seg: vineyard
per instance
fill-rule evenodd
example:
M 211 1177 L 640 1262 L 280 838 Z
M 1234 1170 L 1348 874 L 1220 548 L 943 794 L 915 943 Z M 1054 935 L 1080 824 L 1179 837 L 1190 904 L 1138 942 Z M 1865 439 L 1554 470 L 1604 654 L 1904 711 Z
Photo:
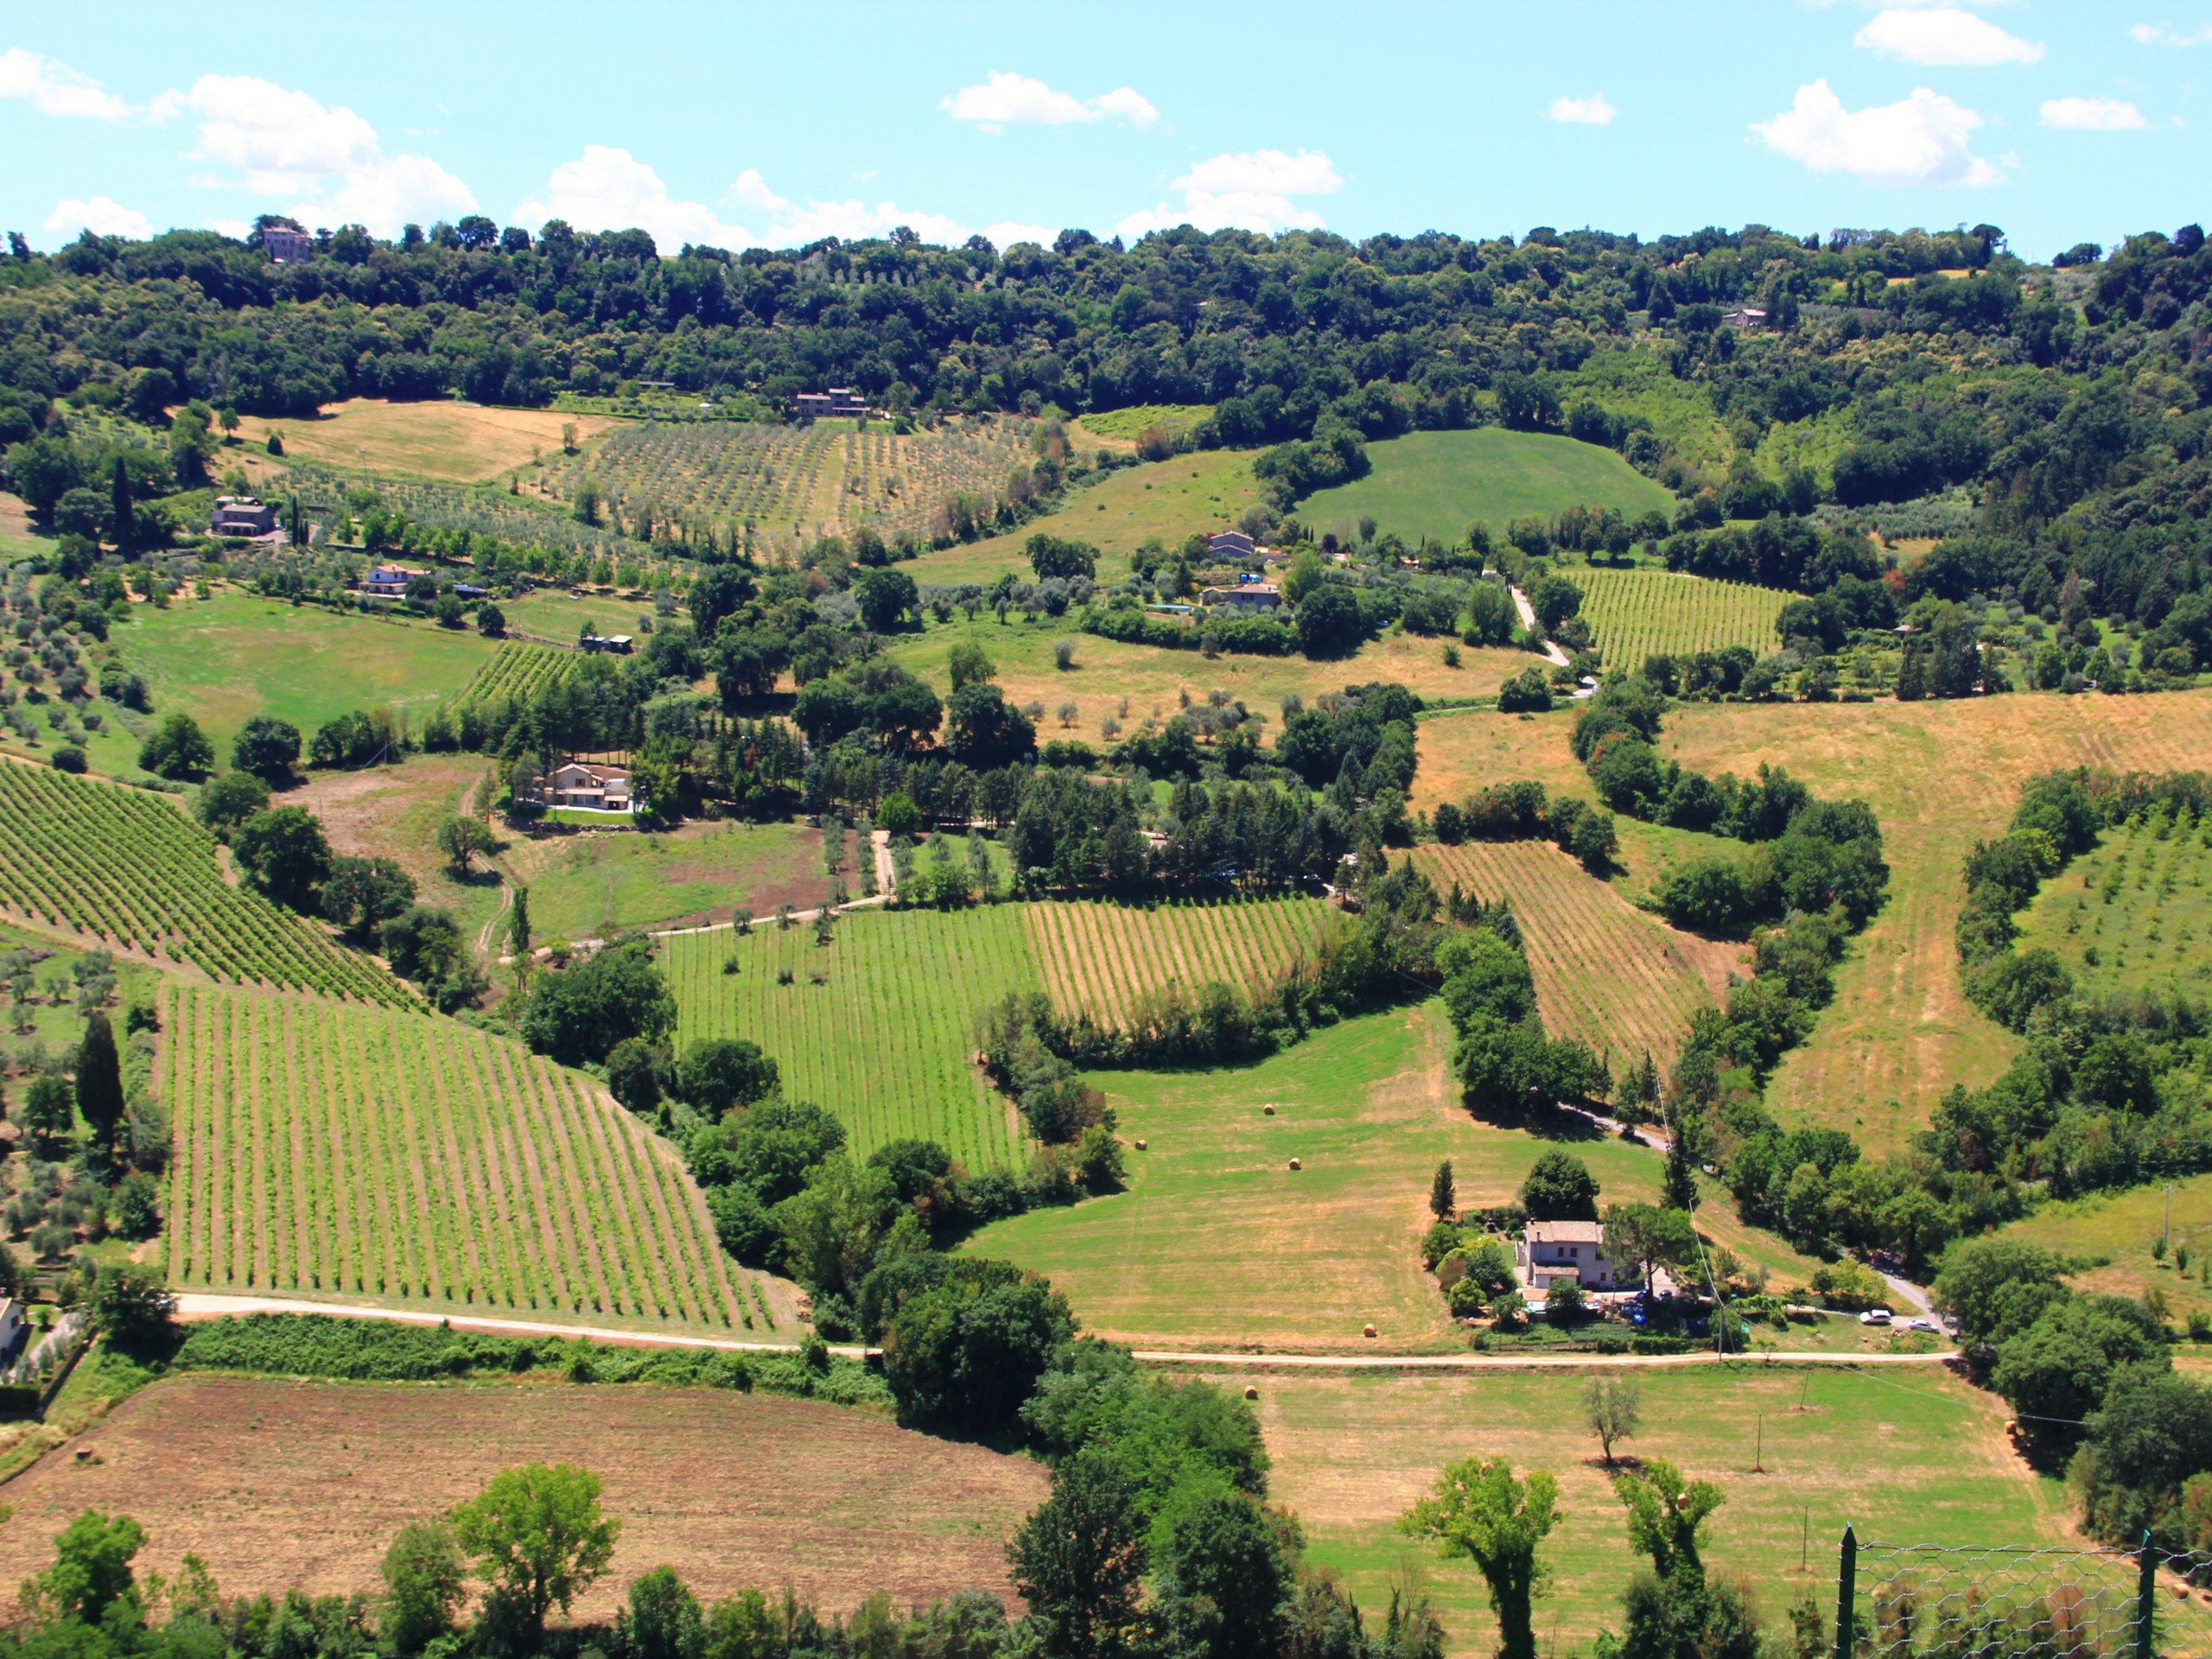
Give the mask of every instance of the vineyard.
M 1103 903 L 1046 903 L 1024 906 L 1023 915 L 1045 989 L 1061 1013 L 1087 1014 L 1102 1027 L 1128 1025 L 1136 995 L 1174 984 L 1188 993 L 1212 979 L 1255 993 L 1279 976 L 1313 941 L 1326 912 L 1320 900 L 1294 899 L 1211 904 L 1171 904 L 1144 910 Z
M 175 1127 L 165 1230 L 168 1278 L 175 1285 L 240 1291 L 324 1293 L 510 1312 L 612 1318 L 715 1329 L 775 1325 L 767 1284 L 725 1260 L 702 1200 L 675 1155 L 588 1084 L 511 1043 L 445 1020 L 315 1001 L 170 982 L 164 989 L 156 1077 Z
M 170 803 L 156 796 L 105 785 L 39 767 L 0 765 L 0 906 L 29 920 L 197 967 L 217 979 L 321 992 L 409 1007 L 413 999 L 371 959 L 340 948 L 321 927 L 273 906 L 252 890 L 228 886 L 217 868 L 218 843 Z
M 1023 1161 L 1007 1103 L 971 1062 L 977 1014 L 1007 992 L 1036 989 L 1037 975 L 1027 931 L 1014 906 L 994 906 L 965 913 L 855 912 L 839 919 L 831 944 L 817 945 L 810 929 L 757 925 L 743 938 L 725 930 L 665 938 L 664 967 L 679 1004 L 677 1048 L 705 1037 L 737 1036 L 756 1042 L 779 1063 L 785 1095 L 817 1103 L 840 1117 L 859 1154 L 908 1135 L 936 1141 L 971 1169 Z
M 1456 882 L 1486 900 L 1509 899 L 1520 924 L 1542 1018 L 1552 1035 L 1577 1037 L 1609 1060 L 1617 1076 L 1645 1052 L 1665 1067 L 1673 1058 L 1695 1008 L 1717 1004 L 1732 970 L 1745 968 L 1742 947 L 1713 943 L 1676 931 L 1634 907 L 1547 842 L 1521 842 L 1424 847 L 1415 860 L 1441 888 Z
M 788 552 L 801 543 L 868 524 L 887 537 L 903 530 L 926 538 L 944 530 L 942 508 L 957 493 L 992 498 L 1002 492 L 1014 468 L 1028 461 L 1033 423 L 1017 417 L 999 417 L 897 436 L 887 423 L 860 429 L 847 422 L 822 422 L 809 425 L 657 422 L 621 425 L 581 454 L 550 457 L 537 476 L 538 487 L 553 499 L 567 501 L 587 478 L 597 482 L 625 519 L 639 513 L 730 527 L 753 524 L 757 549 Z
M 556 647 L 506 640 L 454 699 L 456 708 L 507 702 L 524 703 L 570 676 L 582 660 L 579 653 Z
M 348 469 L 344 472 L 306 461 L 291 465 L 283 486 L 315 507 L 340 503 L 356 488 L 373 490 L 381 505 L 423 525 L 463 530 L 522 545 L 537 545 L 618 563 L 626 561 L 643 565 L 652 556 L 651 548 L 576 521 L 567 511 L 525 494 L 517 495 L 500 486 L 442 483 L 419 478 Z
M 1776 589 L 1650 570 L 1595 569 L 1573 571 L 1568 578 L 1585 591 L 1580 614 L 1586 620 L 1606 664 L 1633 669 L 1651 654 L 1685 655 L 1740 645 L 1761 657 L 1780 647 L 1775 624 L 1787 595 Z

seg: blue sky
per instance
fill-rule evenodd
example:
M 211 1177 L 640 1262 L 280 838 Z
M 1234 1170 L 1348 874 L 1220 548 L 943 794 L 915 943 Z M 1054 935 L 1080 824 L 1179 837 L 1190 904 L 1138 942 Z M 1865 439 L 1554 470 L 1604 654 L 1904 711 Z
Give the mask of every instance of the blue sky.
M 556 213 L 584 230 L 644 225 L 670 252 L 683 240 L 779 245 L 910 224 L 933 240 L 984 232 L 1001 244 L 1068 226 L 1133 235 L 1160 224 L 1517 235 L 1539 224 L 1655 233 L 1758 221 L 1792 230 L 1997 223 L 2027 257 L 2202 218 L 2207 145 L 2195 86 L 2212 62 L 2212 0 L 1933 0 L 1912 4 L 1587 0 L 1456 3 L 903 4 L 506 4 L 301 0 L 286 8 L 17 4 L 0 13 L 0 223 L 52 248 L 84 226 L 135 234 L 179 225 L 238 228 L 257 211 L 296 211 L 311 226 L 359 219 L 380 233 L 474 211 L 532 227 Z

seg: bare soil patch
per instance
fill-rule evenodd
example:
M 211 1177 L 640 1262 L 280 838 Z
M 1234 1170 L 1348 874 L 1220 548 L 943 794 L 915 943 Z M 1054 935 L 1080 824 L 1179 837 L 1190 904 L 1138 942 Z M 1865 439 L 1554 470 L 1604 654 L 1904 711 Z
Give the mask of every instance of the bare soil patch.
M 201 1555 L 226 1592 L 375 1591 L 381 1555 L 397 1529 L 474 1495 L 499 1469 L 532 1460 L 578 1462 L 601 1476 L 607 1512 L 622 1518 L 623 1533 L 608 1573 L 575 1608 L 577 1618 L 611 1617 L 632 1579 L 665 1561 L 706 1599 L 789 1586 L 827 1611 L 846 1612 L 878 1588 L 904 1606 L 973 1586 L 1013 1599 L 1002 1547 L 1014 1527 L 1046 1494 L 1046 1473 L 1033 1462 L 906 1431 L 870 1412 L 775 1396 L 647 1387 L 378 1385 L 198 1376 L 158 1382 L 124 1403 L 82 1440 L 96 1455 L 81 1465 L 67 1446 L 8 1485 L 16 1519 L 0 1535 L 0 1581 L 12 1582 L 51 1563 L 52 1538 L 85 1507 L 134 1516 L 149 1532 L 138 1567 L 175 1573 L 188 1550 Z

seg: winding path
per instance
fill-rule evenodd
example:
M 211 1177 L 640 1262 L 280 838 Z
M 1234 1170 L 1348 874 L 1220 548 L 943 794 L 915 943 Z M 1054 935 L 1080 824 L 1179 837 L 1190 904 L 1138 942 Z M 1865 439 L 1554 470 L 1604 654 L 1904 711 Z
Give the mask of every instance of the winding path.
M 1509 591 L 1516 606 L 1522 627 L 1532 634 L 1537 632 L 1537 620 L 1531 602 L 1526 594 L 1517 587 L 1510 587 Z M 1570 666 L 1570 659 L 1561 648 L 1547 638 L 1542 644 L 1545 659 L 1557 667 Z

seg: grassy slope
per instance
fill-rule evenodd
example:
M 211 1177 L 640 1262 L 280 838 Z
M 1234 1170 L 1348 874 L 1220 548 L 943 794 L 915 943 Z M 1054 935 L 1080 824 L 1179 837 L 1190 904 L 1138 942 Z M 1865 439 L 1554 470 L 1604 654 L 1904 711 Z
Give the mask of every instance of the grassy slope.
M 1557 388 L 1564 407 L 1589 400 L 1618 415 L 1643 416 L 1656 435 L 1690 465 L 1724 473 L 1735 451 L 1732 437 L 1713 406 L 1709 391 L 1700 383 L 1677 378 L 1657 353 L 1630 346 L 1599 352 L 1570 375 L 1560 377 Z
M 464 879 L 455 879 L 435 844 L 435 831 L 445 820 L 466 811 L 485 775 L 497 762 L 479 754 L 414 754 L 400 766 L 314 774 L 308 783 L 282 798 L 286 804 L 305 807 L 321 820 L 335 854 L 392 859 L 416 880 L 421 902 L 448 909 L 461 924 L 465 937 L 474 941 L 505 902 L 495 876 L 480 863 Z M 505 864 L 520 844 L 493 826 L 503 842 L 493 861 Z
M 2035 1478 L 2012 1452 L 2001 1428 L 2006 1408 L 1932 1365 L 1864 1373 L 1732 1368 L 1656 1369 L 1639 1373 L 1644 1427 L 1624 1452 L 1663 1457 L 1722 1487 L 1727 1501 L 1709 1522 L 1703 1554 L 1712 1568 L 1748 1574 L 1764 1619 L 1785 1629 L 1784 1609 L 1807 1594 L 1833 1618 L 1837 1539 L 1847 1522 L 1864 1537 L 1959 1544 L 2063 1542 L 2061 1489 Z M 1394 1531 L 1393 1520 L 1429 1490 L 1444 1464 L 1474 1455 L 1506 1457 L 1518 1471 L 1542 1467 L 1560 1479 L 1564 1518 L 1541 1551 L 1555 1576 L 1551 1594 L 1535 1605 L 1535 1630 L 1545 1652 L 1586 1652 L 1599 1629 L 1621 1630 L 1620 1591 L 1633 1568 L 1624 1516 L 1581 1419 L 1582 1375 L 1569 1371 L 1486 1371 L 1473 1376 L 1280 1374 L 1259 1378 L 1258 1409 L 1274 1464 L 1271 1490 L 1304 1523 L 1314 1561 L 1339 1570 L 1365 1609 L 1380 1615 L 1394 1582 L 1424 1581 L 1443 1618 L 1455 1656 L 1491 1653 L 1497 1638 L 1479 1578 L 1465 1561 L 1439 1561 L 1430 1547 Z M 1751 1473 L 1761 1439 L 1764 1474 Z
M 1508 1202 L 1547 1143 L 1532 1134 L 1476 1122 L 1457 1103 L 1443 1067 L 1451 1037 L 1439 1004 L 1348 1020 L 1254 1066 L 1204 1072 L 1101 1072 L 1091 1077 L 1116 1111 L 1124 1141 L 1147 1140 L 1146 1151 L 1129 1150 L 1130 1189 L 1071 1209 L 1034 1212 L 986 1229 L 966 1248 L 1040 1270 L 1069 1294 L 1087 1330 L 1117 1338 L 1196 1349 L 1224 1344 L 1284 1351 L 1346 1348 L 1371 1321 L 1383 1351 L 1446 1351 L 1464 1346 L 1417 1258 L 1431 1174 L 1440 1159 L 1452 1159 L 1463 1208 Z M 1595 1137 L 1572 1145 L 1598 1176 L 1606 1201 L 1655 1198 L 1662 1170 L 1657 1154 L 1643 1146 Z M 1810 1268 L 1770 1242 L 1731 1229 L 1714 1233 L 1748 1260 L 1766 1260 L 1785 1278 L 1801 1281 Z
M 2177 1321 L 2196 1310 L 2212 1313 L 2212 1289 L 2204 1278 L 2212 1258 L 2212 1175 L 2200 1175 L 2171 1182 L 2169 1224 L 2168 1189 L 2154 1185 L 2049 1205 L 2004 1230 L 2007 1236 L 2029 1239 L 2082 1264 L 2072 1281 L 2082 1288 L 2138 1298 L 2154 1287 L 2165 1298 Z M 2152 1249 L 2171 1224 L 2171 1240 L 2190 1255 L 2185 1269 L 2172 1249 L 2161 1259 Z
M 282 432 L 287 456 L 337 467 L 407 474 L 455 482 L 477 481 L 531 461 L 534 454 L 558 452 L 563 426 L 572 426 L 584 440 L 620 423 L 607 416 L 515 408 L 493 408 L 443 401 L 397 404 L 364 397 L 332 404 L 311 422 L 244 416 L 238 435 L 245 448 L 226 454 L 265 456 L 265 440 L 271 430 Z
M 1156 710 L 1163 720 L 1177 712 L 1182 690 L 1201 702 L 1217 687 L 1266 720 L 1264 741 L 1280 728 L 1281 697 L 1294 691 L 1310 703 L 1320 694 L 1371 681 L 1397 682 L 1429 698 L 1494 696 L 1503 682 L 1535 660 L 1524 652 L 1459 645 L 1460 667 L 1446 666 L 1441 640 L 1391 632 L 1343 661 L 1227 655 L 1209 661 L 1198 652 L 1130 645 L 1071 632 L 1064 621 L 1047 618 L 1001 625 L 986 610 L 972 623 L 956 612 L 952 621 L 899 637 L 889 651 L 893 659 L 950 696 L 948 660 L 955 644 L 971 639 L 985 650 L 1008 697 L 1017 704 L 1040 701 L 1047 712 L 1040 741 L 1062 735 L 1099 745 L 1101 720 L 1116 715 L 1128 732 Z M 1065 672 L 1055 667 L 1053 643 L 1071 636 L 1077 641 L 1073 667 Z M 1064 731 L 1055 712 L 1067 701 L 1077 705 L 1076 727 Z
M 226 760 L 230 741 L 249 716 L 265 713 L 289 721 L 308 738 L 320 724 L 352 709 L 386 706 L 419 721 L 467 682 L 495 645 L 471 631 L 444 631 L 428 622 L 385 620 L 289 605 L 223 589 L 207 601 L 181 600 L 166 609 L 134 607 L 131 623 L 115 631 L 111 644 L 119 656 L 149 682 L 156 715 L 179 708 L 194 715 Z
M 1663 487 L 1636 473 L 1614 452 L 1563 437 L 1489 429 L 1415 434 L 1370 446 L 1370 474 L 1360 480 L 1310 496 L 1300 507 L 1300 519 L 1319 530 L 1351 531 L 1363 514 L 1408 540 L 1426 536 L 1452 543 L 1465 538 L 1470 521 L 1484 519 L 1499 531 L 1512 516 L 1527 513 L 1552 514 L 1571 505 L 1617 507 L 1630 517 L 1647 509 L 1668 511 L 1673 499 Z
M 2050 768 L 2082 764 L 2160 771 L 2201 765 L 2212 748 L 2212 691 L 2137 697 L 2065 697 L 2044 693 L 1955 702 L 1685 706 L 1670 712 L 1662 747 L 1674 758 L 1711 772 L 1754 773 L 1760 760 L 1781 766 L 1822 794 L 1868 799 L 1883 823 L 1892 874 L 1889 904 L 1851 949 L 1838 975 L 1836 997 L 1808 1043 L 1785 1058 L 1769 1092 L 1781 1116 L 1852 1129 L 1878 1152 L 1898 1147 L 1951 1083 L 1986 1084 L 2008 1063 L 2015 1045 L 1964 1001 L 1952 934 L 1963 890 L 1960 866 L 1975 840 L 2002 830 L 2024 778 Z M 1422 723 L 1415 804 L 1429 804 L 1491 779 L 1531 777 L 1588 798 L 1590 784 L 1567 747 L 1572 717 L 1565 713 L 1535 719 L 1459 713 Z M 1633 868 L 1664 842 L 1624 823 Z
M 1227 529 L 1260 498 L 1249 466 L 1255 451 L 1220 450 L 1200 452 L 1127 469 L 1070 492 L 1061 510 L 1023 526 L 1012 533 L 932 552 L 903 566 L 919 583 L 988 582 L 1009 569 L 1027 580 L 1032 574 L 1021 550 L 1030 536 L 1040 531 L 1084 540 L 1102 550 L 1101 575 L 1112 581 L 1128 574 L 1122 562 L 1148 537 L 1158 536 L 1172 549 L 1194 531 L 1213 533 Z

